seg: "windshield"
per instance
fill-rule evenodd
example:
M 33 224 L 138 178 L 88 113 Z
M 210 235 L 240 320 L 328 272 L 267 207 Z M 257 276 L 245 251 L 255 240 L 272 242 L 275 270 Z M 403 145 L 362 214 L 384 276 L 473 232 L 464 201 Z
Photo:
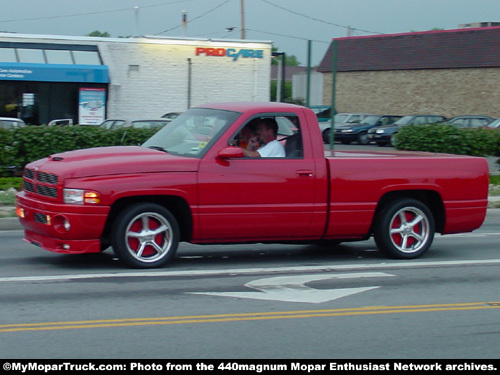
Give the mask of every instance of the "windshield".
M 194 108 L 185 112 L 164 127 L 141 146 L 162 150 L 169 153 L 185 156 L 201 157 L 211 144 L 216 141 L 224 129 L 229 125 L 234 122 L 240 113 L 215 109 Z
M 380 116 L 375 115 L 371 115 L 369 116 L 368 116 L 361 121 L 361 124 L 374 125 L 376 125 L 380 118 Z
M 498 120 L 495 120 L 489 124 L 487 126 L 491 128 L 496 128 L 500 127 L 500 119 L 496 119 Z
M 334 117 L 334 122 L 339 123 L 347 122 L 347 121 L 350 116 L 350 114 L 342 113 L 338 114 L 337 113 Z
M 393 125 L 399 126 L 400 125 L 405 125 L 409 124 L 413 120 L 414 116 L 405 116 L 401 118 L 400 119 L 393 123 Z

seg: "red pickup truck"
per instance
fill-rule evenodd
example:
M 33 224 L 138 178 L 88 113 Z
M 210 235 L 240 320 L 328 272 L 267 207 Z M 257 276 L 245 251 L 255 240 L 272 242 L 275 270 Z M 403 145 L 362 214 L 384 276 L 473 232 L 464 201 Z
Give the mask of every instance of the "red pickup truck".
M 484 158 L 419 152 L 369 151 L 325 151 L 317 120 L 312 110 L 299 106 L 280 103 L 218 103 L 190 109 L 171 122 L 141 146 L 106 147 L 72 151 L 52 155 L 27 165 L 24 172 L 24 190 L 17 195 L 17 212 L 25 231 L 25 240 L 53 252 L 80 254 L 99 252 L 111 246 L 119 259 L 129 266 L 143 268 L 163 266 L 174 257 L 179 241 L 186 241 L 199 244 L 269 242 L 303 243 L 308 242 L 338 243 L 344 241 L 365 240 L 373 236 L 380 251 L 389 257 L 409 259 L 418 257 L 428 250 L 436 233 L 447 234 L 473 231 L 481 226 L 486 214 L 488 186 L 488 165 Z M 286 157 L 245 157 L 241 148 L 234 145 L 242 128 L 251 122 L 264 118 L 274 118 L 279 125 L 278 141 L 284 144 Z

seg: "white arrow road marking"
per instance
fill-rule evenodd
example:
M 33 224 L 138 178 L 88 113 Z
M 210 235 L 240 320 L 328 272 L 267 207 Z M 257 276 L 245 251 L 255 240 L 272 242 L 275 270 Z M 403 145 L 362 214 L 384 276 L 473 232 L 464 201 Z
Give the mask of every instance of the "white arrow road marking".
M 304 284 L 313 281 L 331 279 L 357 278 L 384 277 L 396 276 L 390 274 L 379 272 L 371 272 L 369 273 L 354 273 L 313 275 L 283 276 L 259 279 L 246 283 L 245 286 L 260 291 L 258 292 L 192 292 L 189 294 L 199 294 L 217 296 L 254 299 L 309 303 L 320 303 L 330 301 L 350 295 L 378 288 L 378 286 L 351 288 L 329 289 L 321 290 L 308 287 Z

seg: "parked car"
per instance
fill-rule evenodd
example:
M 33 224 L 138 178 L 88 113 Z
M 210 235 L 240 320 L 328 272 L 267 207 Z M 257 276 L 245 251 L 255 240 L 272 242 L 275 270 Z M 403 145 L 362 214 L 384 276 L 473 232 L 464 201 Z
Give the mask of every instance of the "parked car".
M 159 119 L 109 119 L 104 121 L 100 126 L 100 127 L 108 129 L 116 129 L 124 127 L 143 128 L 149 128 L 147 129 L 156 128 L 160 128 L 171 122 L 167 120 L 161 118 Z
M 48 126 L 72 126 L 73 124 L 73 119 L 53 119 L 55 120 L 51 120 L 48 124 Z
M 0 117 L 0 128 L 3 129 L 8 129 L 19 128 L 27 126 L 25 122 L 21 119 L 16 118 L 4 117 Z
M 487 128 L 500 129 L 500 119 L 495 119 L 495 120 L 491 122 L 486 126 L 485 127 Z
M 390 144 L 394 145 L 394 137 L 402 126 L 415 125 L 419 125 L 443 122 L 446 118 L 440 115 L 409 115 L 401 118 L 395 122 L 391 125 L 387 126 L 373 128 L 368 131 L 368 136 L 370 140 L 376 143 L 380 146 Z
M 334 116 L 334 128 L 350 124 L 360 123 L 363 119 L 374 114 L 360 113 L 339 113 Z M 325 143 L 329 143 L 330 135 L 330 129 L 332 128 L 330 120 L 325 122 L 319 122 L 319 126 L 322 134 L 323 140 Z
M 456 116 L 449 119 L 444 122 L 444 123 L 460 128 L 477 128 L 484 127 L 496 119 L 486 116 L 464 115 L 462 116 Z
M 403 116 L 389 115 L 372 115 L 365 118 L 358 124 L 353 124 L 341 125 L 335 128 L 335 140 L 343 143 L 348 144 L 354 141 L 361 145 L 365 145 L 369 143 L 368 132 L 371 129 L 380 126 L 386 126 L 392 124 Z M 329 141 L 324 140 L 328 144 Z
M 170 112 L 165 114 L 161 117 L 169 121 L 171 121 L 176 118 L 182 113 L 180 112 Z
M 331 118 L 331 108 L 330 106 L 320 105 L 311 105 L 309 108 L 315 113 L 318 120 L 318 122 L 325 122 L 330 120 Z

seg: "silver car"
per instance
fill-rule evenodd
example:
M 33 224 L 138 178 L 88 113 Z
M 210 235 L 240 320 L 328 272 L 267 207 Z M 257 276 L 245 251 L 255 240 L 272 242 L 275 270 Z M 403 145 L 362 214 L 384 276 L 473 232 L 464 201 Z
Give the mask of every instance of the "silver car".
M 142 128 L 150 129 L 157 128 L 161 128 L 169 123 L 170 121 L 166 119 L 161 118 L 159 119 L 108 119 L 101 123 L 100 127 L 108 129 L 118 129 L 123 127 Z
M 0 128 L 3 129 L 10 129 L 19 128 L 27 126 L 25 122 L 22 119 L 5 117 L 0 117 Z

